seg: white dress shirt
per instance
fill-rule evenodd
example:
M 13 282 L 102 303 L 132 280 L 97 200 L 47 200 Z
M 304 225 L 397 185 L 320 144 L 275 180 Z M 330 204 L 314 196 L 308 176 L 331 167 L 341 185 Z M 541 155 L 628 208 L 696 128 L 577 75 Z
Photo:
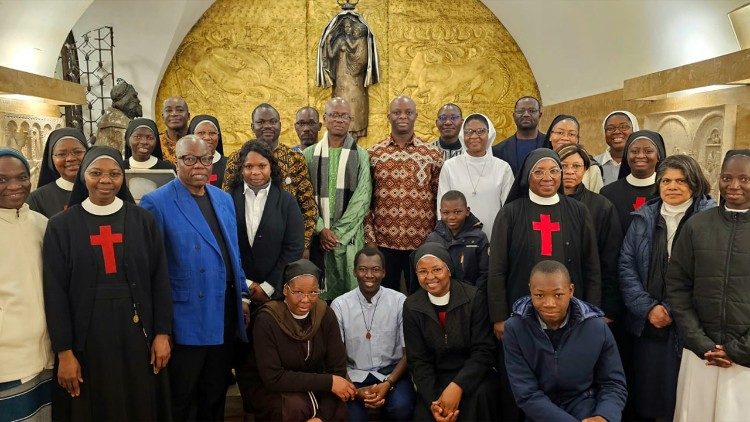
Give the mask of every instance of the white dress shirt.
M 246 182 L 244 186 L 245 206 L 245 221 L 249 244 L 253 246 L 254 241 L 265 207 L 270 189 L 270 183 L 264 188 L 260 189 L 257 194 Z M 248 289 L 252 287 L 252 283 L 258 283 L 265 293 L 270 297 L 275 291 L 274 287 L 265 281 L 257 281 L 247 280 Z

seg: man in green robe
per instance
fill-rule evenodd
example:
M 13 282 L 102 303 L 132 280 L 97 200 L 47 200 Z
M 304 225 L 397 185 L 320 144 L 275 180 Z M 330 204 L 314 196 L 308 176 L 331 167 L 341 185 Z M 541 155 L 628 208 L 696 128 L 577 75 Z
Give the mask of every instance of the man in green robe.
M 352 117 L 351 105 L 343 98 L 335 97 L 326 103 L 324 117 L 326 132 L 320 141 L 304 150 L 303 154 L 307 163 L 318 209 L 318 215 L 315 230 L 317 245 L 312 246 L 311 258 L 318 246 L 323 258 L 325 270 L 323 299 L 331 300 L 358 286 L 353 269 L 354 254 L 364 245 L 364 233 L 363 222 L 370 205 L 372 190 L 369 156 L 366 150 L 358 146 L 354 138 L 348 132 Z

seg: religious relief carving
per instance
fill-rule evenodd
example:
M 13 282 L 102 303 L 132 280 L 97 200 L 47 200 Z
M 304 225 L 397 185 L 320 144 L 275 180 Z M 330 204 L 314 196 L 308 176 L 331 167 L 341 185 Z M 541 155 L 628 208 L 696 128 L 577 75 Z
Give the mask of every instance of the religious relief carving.
M 340 97 L 345 99 L 351 104 L 352 112 L 350 131 L 355 137 L 366 136 L 369 112 L 368 86 L 379 82 L 379 62 L 376 42 L 372 32 L 362 16 L 352 10 L 357 3 L 341 3 L 344 10 L 332 19 L 323 32 L 318 46 L 318 66 L 316 78 L 317 85 L 323 87 L 333 86 L 332 97 Z
M 0 117 L 3 129 L 0 138 L 0 147 L 10 147 L 19 150 L 28 160 L 31 168 L 32 186 L 35 186 L 38 179 L 39 169 L 46 140 L 50 132 L 54 129 L 62 127 L 63 123 L 62 118 L 36 116 L 28 114 L 0 112 Z
M 124 154 L 125 136 L 125 132 L 130 121 L 134 118 L 142 116 L 142 107 L 138 98 L 138 94 L 134 87 L 122 79 L 118 78 L 116 84 L 111 90 L 110 95 L 112 102 L 112 106 L 106 109 L 101 119 L 99 121 L 95 144 L 109 146 L 116 149 Z

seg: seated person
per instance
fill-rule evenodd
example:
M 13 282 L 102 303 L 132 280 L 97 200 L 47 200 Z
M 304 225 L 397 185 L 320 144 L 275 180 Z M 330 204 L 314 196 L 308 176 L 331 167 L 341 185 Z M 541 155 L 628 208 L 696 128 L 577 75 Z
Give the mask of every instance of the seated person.
M 326 421 L 344 421 L 347 417 L 346 402 L 355 398 L 356 390 L 353 384 L 346 379 L 347 356 L 335 315 L 323 300 L 319 299 L 320 290 L 318 285 L 321 272 L 312 262 L 303 259 L 287 264 L 284 271 L 283 301 L 272 300 L 265 303 L 258 312 L 253 327 L 254 347 L 258 372 L 264 388 L 255 389 L 254 402 L 256 420 L 295 421 L 304 421 L 314 418 Z
M 522 297 L 515 302 L 511 317 L 506 321 L 503 342 L 506 368 L 516 402 L 529 420 L 538 421 L 620 422 L 627 395 L 625 378 L 615 341 L 604 320 L 604 312 L 573 296 L 574 285 L 565 266 L 557 261 L 545 260 L 535 265 L 531 272 L 529 287 L 532 296 Z
M 356 399 L 348 403 L 349 421 L 365 421 L 369 418 L 367 409 L 379 409 L 381 420 L 396 421 L 411 421 L 415 399 L 415 394 L 410 377 L 406 374 L 407 362 L 403 351 L 404 345 L 402 311 L 406 296 L 400 292 L 380 286 L 385 273 L 385 258 L 377 248 L 365 247 L 356 253 L 354 260 L 354 273 L 359 286 L 333 300 L 331 307 L 336 315 L 347 352 L 347 373 L 357 389 Z
M 439 422 L 452 422 L 460 418 L 468 421 L 500 420 L 497 405 L 499 392 L 499 379 L 493 368 L 495 348 L 485 296 L 475 287 L 452 278 L 451 259 L 447 250 L 438 243 L 425 243 L 416 250 L 415 254 L 417 279 L 422 288 L 407 298 L 403 309 L 405 343 L 409 369 L 418 393 L 414 420 L 435 420 Z
M 456 190 L 452 190 L 447 192 L 442 196 L 439 207 L 441 218 L 437 223 L 435 229 L 427 238 L 425 242 L 433 242 L 442 244 L 449 252 L 453 262 L 457 267 L 456 278 L 464 282 L 485 290 L 489 263 L 489 241 L 483 230 L 483 223 L 471 213 L 464 194 Z

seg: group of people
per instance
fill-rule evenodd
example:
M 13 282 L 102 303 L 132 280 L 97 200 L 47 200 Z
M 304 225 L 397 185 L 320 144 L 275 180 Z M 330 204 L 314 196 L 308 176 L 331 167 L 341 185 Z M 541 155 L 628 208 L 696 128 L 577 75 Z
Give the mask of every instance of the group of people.
M 227 387 L 237 381 L 245 410 L 260 420 L 366 420 L 378 411 L 381 420 L 575 420 L 591 422 L 627 420 L 736 420 L 749 411 L 740 394 L 750 382 L 747 330 L 750 325 L 750 230 L 750 150 L 729 150 L 720 170 L 718 206 L 699 164 L 687 155 L 669 155 L 659 133 L 640 129 L 634 114 L 615 110 L 601 125 L 608 150 L 595 158 L 580 144 L 578 119 L 569 115 L 555 116 L 546 134 L 538 130 L 543 107 L 535 97 L 520 97 L 512 113 L 518 131 L 495 146 L 496 130 L 486 114 L 464 114 L 457 104 L 442 105 L 435 120 L 440 139 L 427 142 L 414 134 L 418 108 L 411 98 L 399 95 L 389 105 L 390 135 L 367 150 L 351 134 L 352 107 L 344 98 L 331 98 L 320 116 L 315 107 L 301 107 L 294 119 L 300 144 L 291 149 L 279 141 L 282 120 L 274 106 L 263 102 L 251 112 L 253 139 L 225 157 L 219 120 L 210 114 L 191 117 L 186 100 L 174 96 L 163 103 L 164 133 L 149 118 L 134 119 L 127 128 L 125 152 L 88 144 L 80 130 L 65 128 L 53 131 L 47 139 L 38 186 L 32 193 L 28 160 L 16 150 L 0 148 L 0 232 L 7 246 L 0 262 L 0 420 L 223 420 Z M 142 197 L 137 207 L 125 181 L 125 169 L 174 169 L 177 178 Z

